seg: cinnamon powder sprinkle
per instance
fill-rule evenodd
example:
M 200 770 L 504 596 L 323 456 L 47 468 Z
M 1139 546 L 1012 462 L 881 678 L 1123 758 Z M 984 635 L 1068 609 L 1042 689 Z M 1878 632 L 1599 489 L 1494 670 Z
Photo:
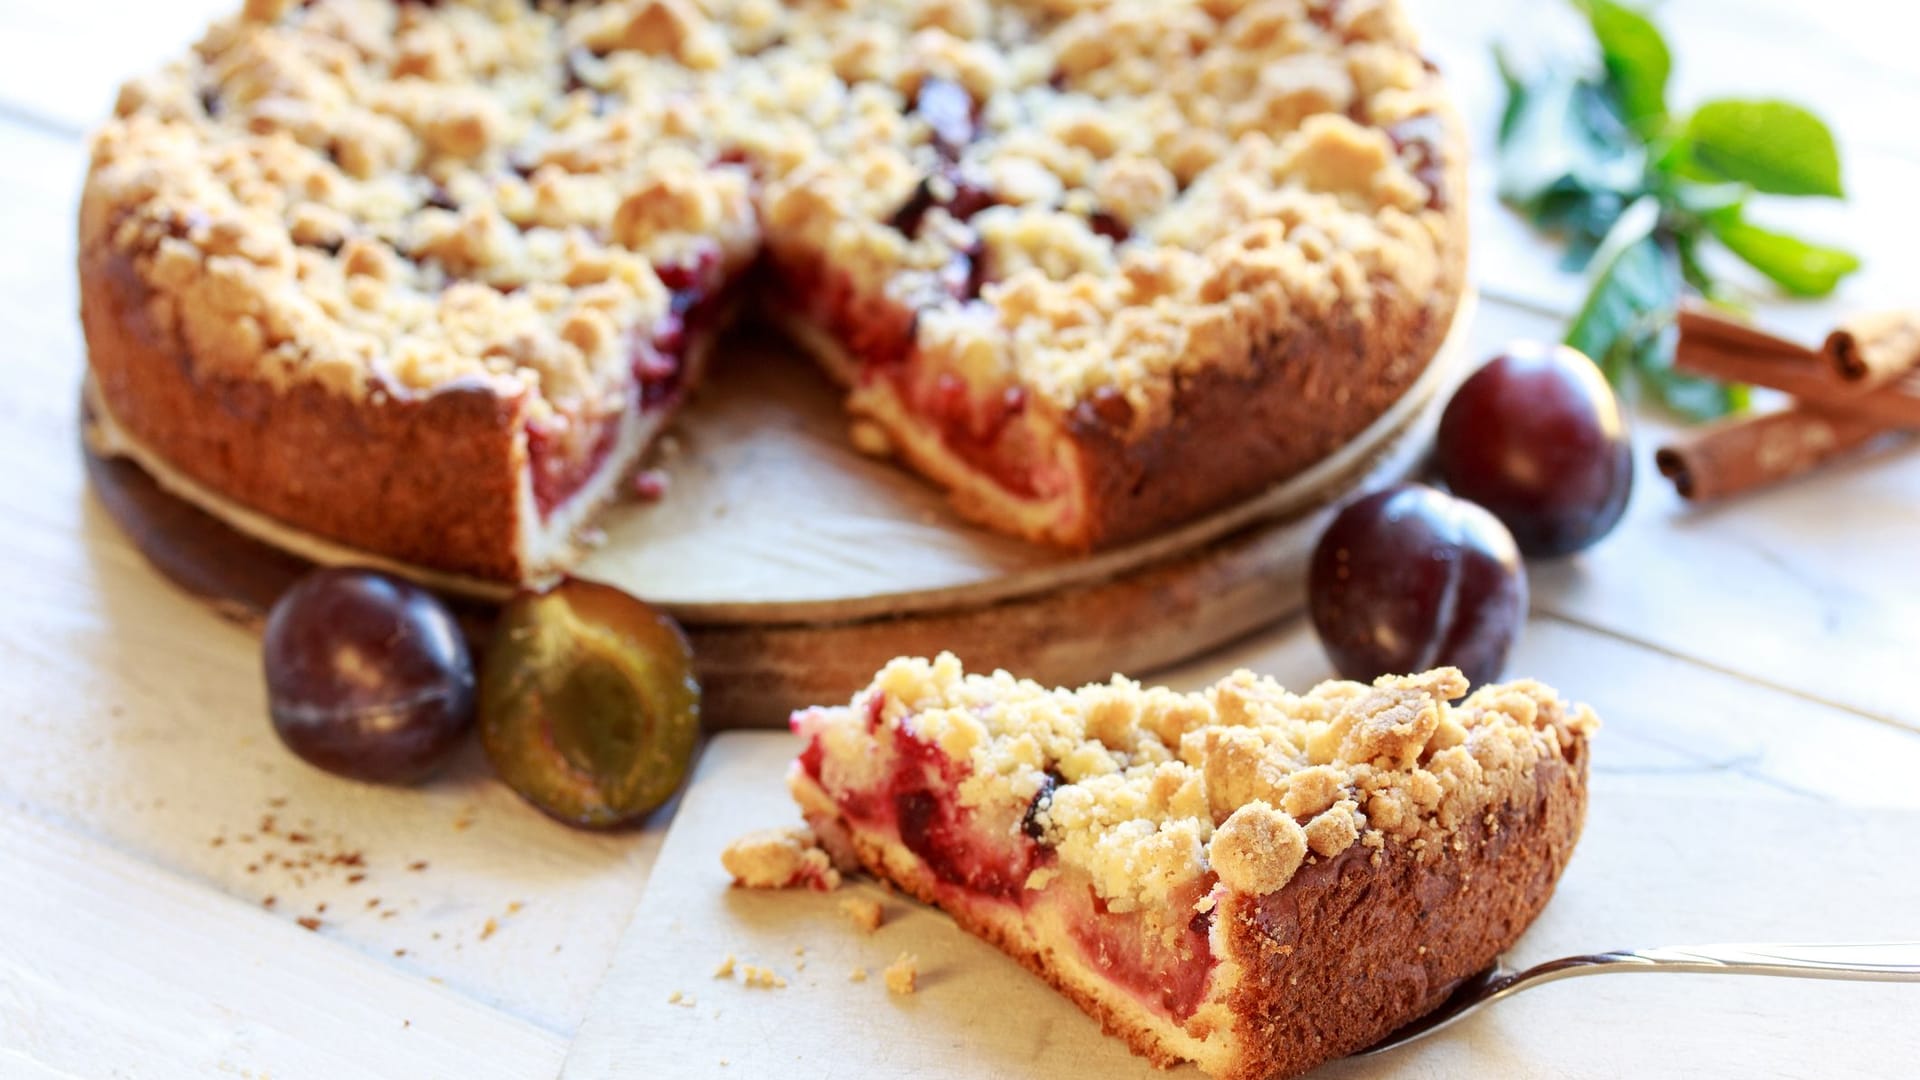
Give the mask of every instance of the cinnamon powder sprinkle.
M 296 923 L 309 931 L 318 931 L 323 924 L 319 918 L 308 916 L 297 917 Z

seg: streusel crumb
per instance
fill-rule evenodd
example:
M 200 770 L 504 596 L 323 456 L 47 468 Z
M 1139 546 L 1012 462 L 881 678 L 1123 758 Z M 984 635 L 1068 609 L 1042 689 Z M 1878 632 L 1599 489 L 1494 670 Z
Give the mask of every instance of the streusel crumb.
M 879 902 L 869 897 L 861 896 L 852 896 L 841 900 L 840 909 L 848 915 L 859 928 L 870 934 L 876 931 L 882 925 L 885 911 Z
M 741 965 L 742 978 L 744 985 L 750 988 L 767 989 L 783 988 L 788 985 L 786 979 L 770 968 L 751 964 Z
M 884 981 L 890 993 L 903 996 L 914 994 L 917 988 L 918 968 L 918 957 L 910 953 L 902 953 L 883 971 Z
M 820 891 L 829 891 L 839 886 L 841 878 L 827 853 L 819 847 L 812 831 L 803 826 L 755 831 L 728 844 L 721 856 L 722 864 L 740 886 L 749 888 L 778 889 L 804 885 Z

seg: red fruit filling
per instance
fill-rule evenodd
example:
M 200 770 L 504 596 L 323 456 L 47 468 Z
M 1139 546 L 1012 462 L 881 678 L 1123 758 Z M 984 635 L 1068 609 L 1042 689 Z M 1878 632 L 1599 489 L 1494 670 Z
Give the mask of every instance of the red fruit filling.
M 1089 888 L 1084 895 L 1087 915 L 1068 919 L 1068 925 L 1085 961 L 1110 981 L 1128 990 L 1139 1000 L 1183 1023 L 1206 998 L 1208 982 L 1214 966 L 1209 939 L 1211 915 L 1196 912 L 1170 942 L 1136 913 L 1114 914 Z M 1210 885 L 1175 901 L 1183 909 L 1207 893 Z
M 893 828 L 903 845 L 919 857 L 941 883 L 975 895 L 1022 905 L 1031 893 L 1024 886 L 1032 871 L 1052 861 L 1052 851 L 1015 829 L 1002 836 L 993 836 L 976 825 L 973 810 L 953 803 L 951 796 L 966 773 L 965 767 L 898 727 L 891 733 L 896 762 L 889 778 L 873 789 L 835 793 L 836 802 L 843 816 L 866 827 Z M 816 739 L 801 753 L 801 768 L 818 783 L 823 754 Z
M 945 448 L 975 471 L 989 478 L 1004 490 L 1023 499 L 1036 499 L 1050 493 L 1036 466 L 1045 450 L 1034 442 L 1031 429 L 1015 422 L 1029 407 L 1025 391 L 1018 387 L 1009 387 L 976 398 L 967 383 L 954 374 L 944 372 L 916 393 L 903 386 L 899 389 L 911 408 L 935 427 Z
M 871 789 L 834 792 L 835 803 L 844 818 L 864 828 L 896 831 L 903 846 L 919 857 L 945 890 L 956 890 L 972 900 L 989 899 L 1026 908 L 1039 895 L 1064 908 L 1063 916 L 1086 964 L 1148 1006 L 1184 1023 L 1204 1001 L 1214 964 L 1210 944 L 1212 914 L 1197 912 L 1183 922 L 1170 940 L 1139 914 L 1114 912 L 1088 888 L 1077 886 L 1030 890 L 1024 886 L 1032 871 L 1053 862 L 1053 850 L 1040 842 L 1031 806 L 1019 829 L 1003 836 L 989 834 L 975 822 L 973 812 L 953 801 L 967 768 L 898 727 L 891 734 L 896 764 L 887 778 Z M 810 741 L 799 757 L 800 768 L 819 785 L 825 754 L 818 738 Z M 1174 911 L 1185 911 L 1212 889 L 1210 878 L 1173 899 Z M 877 730 L 883 700 L 876 695 L 869 703 L 869 730 Z M 1036 807 L 1049 797 L 1053 782 L 1035 800 Z
M 642 410 L 654 410 L 677 402 L 684 390 L 684 359 L 689 340 L 714 331 L 732 296 L 732 283 L 726 280 L 718 249 L 708 248 L 689 261 L 656 267 L 656 273 L 671 292 L 669 311 L 649 337 L 637 337 L 632 346 L 631 373 Z M 529 425 L 528 446 L 535 504 L 542 520 L 580 491 L 604 464 L 618 436 L 617 417 L 573 418 L 565 425 Z
M 1029 425 L 1017 423 L 1031 403 L 1021 387 L 973 388 L 958 376 L 944 371 L 928 378 L 920 371 L 921 357 L 914 344 L 914 314 L 893 301 L 861 294 L 847 275 L 828 269 L 803 267 L 792 260 L 773 260 L 771 266 L 786 296 L 794 299 L 800 315 L 827 332 L 860 364 L 855 376 L 862 385 L 888 379 L 902 404 L 936 431 L 946 451 L 1014 497 L 1036 500 L 1060 494 L 1068 483 L 1041 467 L 1050 454 Z M 977 291 L 977 262 L 961 255 L 943 288 Z
M 532 422 L 526 431 L 534 501 L 542 520 L 548 518 L 553 510 L 574 495 L 603 465 L 617 438 L 619 425 L 613 418 L 593 420 L 577 418 L 570 423 L 553 427 Z

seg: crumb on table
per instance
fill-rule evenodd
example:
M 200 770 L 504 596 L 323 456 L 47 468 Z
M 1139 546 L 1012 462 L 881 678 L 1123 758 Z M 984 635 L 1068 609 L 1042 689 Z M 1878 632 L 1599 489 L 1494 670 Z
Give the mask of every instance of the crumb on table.
M 838 887 L 842 878 L 827 853 L 820 848 L 812 831 L 802 826 L 759 830 L 736 839 L 722 853 L 720 861 L 738 885 L 749 888 L 778 889 L 805 885 L 820 891 L 828 891 Z
M 727 954 L 717 967 L 713 974 L 713 978 L 720 979 L 731 978 L 734 973 L 736 965 L 736 957 L 732 954 Z
M 878 901 L 866 896 L 851 896 L 841 900 L 840 909 L 850 917 L 857 926 L 867 933 L 873 933 L 881 926 L 884 918 L 884 909 Z
M 884 979 L 889 992 L 898 995 L 911 995 L 916 991 L 918 970 L 918 957 L 910 953 L 901 953 L 898 958 L 884 970 Z
M 775 989 L 787 987 L 787 981 L 772 969 L 757 965 L 747 964 L 741 966 L 743 981 L 747 987 L 762 989 Z

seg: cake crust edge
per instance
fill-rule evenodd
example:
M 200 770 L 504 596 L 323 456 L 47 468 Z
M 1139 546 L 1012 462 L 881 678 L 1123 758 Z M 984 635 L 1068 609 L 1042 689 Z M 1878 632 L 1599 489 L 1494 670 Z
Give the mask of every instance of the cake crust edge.
M 188 349 L 149 314 L 156 297 L 126 253 L 83 247 L 79 260 L 81 317 L 94 384 L 114 422 L 193 481 L 301 530 L 383 556 L 476 577 L 514 581 L 538 569 L 521 564 L 518 484 L 525 465 L 523 430 L 526 402 L 483 387 L 447 387 L 427 395 L 356 401 L 309 381 L 279 389 L 263 380 L 194 376 Z
M 1230 956 L 1241 966 L 1241 981 L 1228 999 L 1244 1043 L 1252 1052 L 1221 1075 L 1220 1080 L 1279 1080 L 1366 1048 L 1440 1005 L 1464 979 L 1486 968 L 1515 943 L 1548 903 L 1582 832 L 1587 804 L 1588 742 L 1582 738 L 1559 757 L 1536 765 L 1534 799 L 1522 806 L 1505 805 L 1462 828 L 1467 850 L 1426 857 L 1395 840 L 1377 850 L 1357 844 L 1338 856 L 1304 866 L 1284 890 L 1261 897 L 1235 896 L 1221 914 L 1227 919 Z

